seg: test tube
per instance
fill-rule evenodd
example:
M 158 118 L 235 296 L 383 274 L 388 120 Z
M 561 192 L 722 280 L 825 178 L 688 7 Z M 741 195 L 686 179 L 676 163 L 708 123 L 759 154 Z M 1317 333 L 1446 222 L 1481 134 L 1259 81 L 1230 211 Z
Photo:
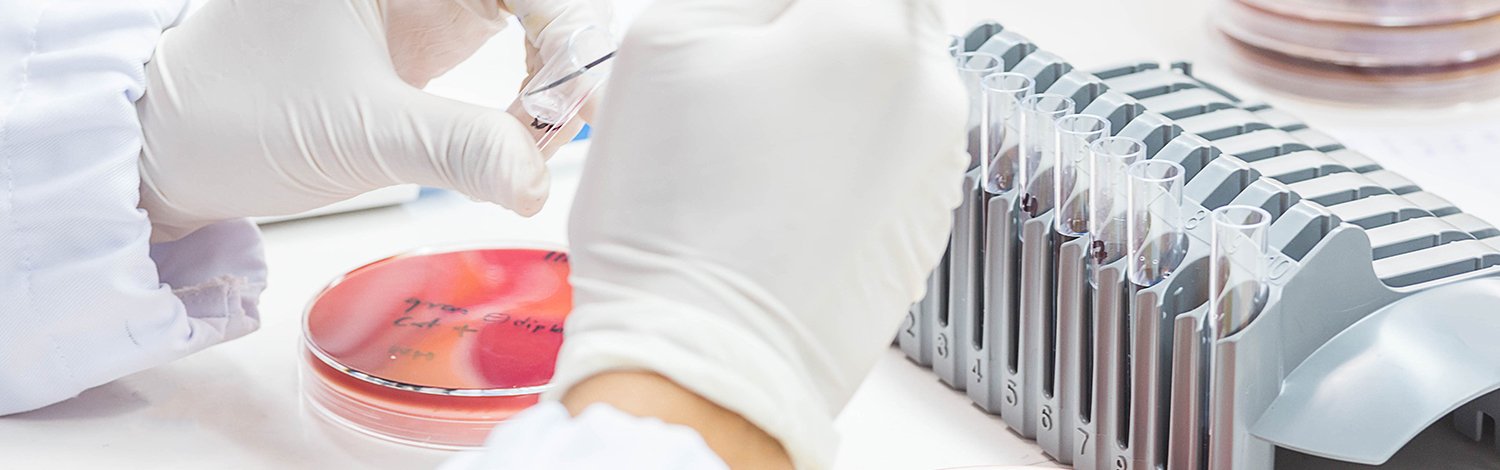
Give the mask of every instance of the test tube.
M 1128 277 L 1134 284 L 1147 288 L 1169 278 L 1186 256 L 1187 238 L 1182 216 L 1182 194 L 1185 170 L 1179 163 L 1165 160 L 1145 160 L 1133 163 L 1128 170 L 1126 236 L 1129 250 Z
M 1128 168 L 1134 163 L 1144 158 L 1146 146 L 1142 141 L 1133 138 L 1116 136 L 1101 138 L 1090 146 L 1091 156 L 1090 172 L 1088 232 L 1091 238 L 1089 259 L 1094 268 L 1110 263 L 1125 256 L 1128 241 L 1126 216 L 1128 212 Z M 1094 273 L 1098 273 L 1098 269 L 1090 269 Z
M 1002 60 L 996 55 L 979 52 L 962 52 L 957 55 L 958 69 L 969 97 L 969 112 L 968 116 L 969 142 L 968 151 L 972 158 L 970 168 L 974 167 L 980 159 L 983 130 L 984 100 L 981 84 L 984 77 L 1002 71 L 1004 65 Z
M 558 50 L 530 80 L 521 92 L 521 106 L 532 118 L 530 126 L 539 148 L 546 149 L 565 130 L 571 129 L 575 131 L 582 125 L 571 125 L 589 97 L 601 88 L 611 69 L 610 61 L 616 48 L 614 40 L 607 30 L 590 26 L 577 30 L 570 35 L 565 47 Z
M 1220 340 L 1239 331 L 1253 320 L 1265 303 L 1268 295 L 1266 256 L 1267 250 L 1266 232 L 1272 218 L 1267 211 L 1255 206 L 1231 205 L 1214 210 L 1211 216 L 1212 224 L 1209 289 L 1210 295 L 1210 309 L 1208 319 L 1208 330 Z
M 1015 188 L 1020 161 L 1018 155 L 1019 133 L 1017 129 L 1019 122 L 1018 110 L 1019 102 L 1033 92 L 1034 82 L 1030 77 L 1020 73 L 1002 72 L 987 76 L 980 82 L 984 97 L 985 128 L 986 132 L 981 143 L 981 162 L 984 179 L 984 189 L 991 194 L 1000 194 Z
M 1090 144 L 1110 134 L 1110 122 L 1097 116 L 1080 114 L 1073 114 L 1059 118 L 1056 122 L 1056 156 L 1053 168 L 1056 211 L 1054 218 L 1055 231 L 1060 234 L 1079 238 L 1087 233 L 1089 214 L 1088 205 L 1089 167 L 1091 163 Z
M 1063 116 L 1074 112 L 1075 104 L 1073 100 L 1062 95 L 1043 93 L 1025 97 L 1019 102 L 1020 158 L 1019 172 L 1017 176 L 1018 184 L 1023 192 L 1020 203 L 1022 211 L 1033 217 L 1052 209 L 1054 193 L 1051 187 L 1052 179 L 1047 172 L 1055 159 L 1056 143 L 1056 121 Z
M 1266 253 L 1267 249 L 1266 233 L 1272 218 L 1267 211 L 1254 206 L 1230 205 L 1214 210 L 1211 215 L 1211 241 L 1209 275 L 1209 311 L 1206 318 L 1201 341 L 1207 396 L 1200 411 L 1205 429 L 1205 442 L 1214 442 L 1214 433 L 1222 431 L 1221 423 L 1215 421 L 1215 408 L 1218 397 L 1222 395 L 1220 371 L 1217 365 L 1215 341 L 1232 335 L 1247 326 L 1260 312 L 1268 298 Z M 1213 445 L 1206 455 L 1209 468 L 1228 468 L 1229 459 L 1225 456 L 1212 454 Z
M 949 35 L 949 39 L 948 50 L 950 55 L 957 61 L 958 55 L 963 52 L 964 40 L 961 36 L 955 35 Z

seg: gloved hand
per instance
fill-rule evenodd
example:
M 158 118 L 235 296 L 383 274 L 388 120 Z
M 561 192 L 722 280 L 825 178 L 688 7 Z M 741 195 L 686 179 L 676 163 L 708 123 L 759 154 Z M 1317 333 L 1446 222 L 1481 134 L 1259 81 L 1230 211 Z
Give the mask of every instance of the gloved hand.
M 944 249 L 968 156 L 964 152 L 965 94 L 949 57 L 936 0 L 659 0 L 643 14 L 624 39 L 598 121 L 598 131 L 572 211 L 570 236 L 575 302 L 557 368 L 555 396 L 593 375 L 612 370 L 651 370 L 740 415 L 779 440 L 800 468 L 827 467 L 836 443 L 831 421 L 889 344 L 909 305 L 921 296 L 925 279 Z
M 456 189 L 476 199 L 498 203 L 525 216 L 536 213 L 548 196 L 549 184 L 544 158 L 519 106 L 511 109 L 522 116 L 429 95 L 417 89 L 466 58 L 502 27 L 508 11 L 517 14 L 528 33 L 528 67 L 533 71 L 577 30 L 589 26 L 609 28 L 609 8 L 596 0 L 420 0 L 418 0 L 212 0 L 181 26 L 167 31 L 147 68 L 147 92 L 137 104 L 145 139 L 140 163 L 143 206 L 153 223 L 153 241 L 173 240 L 212 222 L 239 217 L 290 214 L 318 207 L 386 186 L 407 182 Z

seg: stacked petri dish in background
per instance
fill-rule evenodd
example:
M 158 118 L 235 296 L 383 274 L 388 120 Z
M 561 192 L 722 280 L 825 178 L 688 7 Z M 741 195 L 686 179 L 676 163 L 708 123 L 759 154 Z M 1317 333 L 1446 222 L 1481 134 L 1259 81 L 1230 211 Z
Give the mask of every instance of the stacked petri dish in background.
M 1215 25 L 1232 53 L 1231 64 L 1239 73 L 1263 85 L 1315 99 L 1352 103 L 1439 106 L 1500 96 L 1500 0 L 1221 0 L 1214 16 Z

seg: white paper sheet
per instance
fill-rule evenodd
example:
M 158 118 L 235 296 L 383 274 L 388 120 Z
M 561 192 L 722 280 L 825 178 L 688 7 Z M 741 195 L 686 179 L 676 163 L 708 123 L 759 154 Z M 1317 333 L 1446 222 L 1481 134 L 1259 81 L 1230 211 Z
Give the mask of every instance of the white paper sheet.
M 1458 125 L 1424 125 L 1396 128 L 1376 127 L 1323 129 L 1351 149 L 1366 154 L 1387 169 L 1407 177 L 1426 191 L 1449 200 L 1461 209 L 1493 224 L 1500 223 L 1500 120 Z

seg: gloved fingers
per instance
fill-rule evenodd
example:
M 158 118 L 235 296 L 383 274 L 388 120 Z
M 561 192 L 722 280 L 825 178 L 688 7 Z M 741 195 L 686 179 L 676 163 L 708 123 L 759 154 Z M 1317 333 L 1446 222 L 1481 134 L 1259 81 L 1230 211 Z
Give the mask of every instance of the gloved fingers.
M 390 0 L 385 6 L 384 14 L 386 39 L 392 63 L 401 79 L 414 87 L 422 88 L 432 79 L 445 73 L 473 54 L 491 37 L 504 28 L 506 15 L 494 0 Z
M 375 145 L 386 169 L 397 182 L 414 183 L 457 190 L 474 199 L 496 203 L 524 216 L 530 216 L 539 211 L 549 194 L 550 182 L 545 162 L 525 126 L 510 114 L 503 111 L 446 99 L 412 89 L 390 93 L 398 97 L 386 104 L 396 107 L 386 116 L 399 116 L 391 122 L 378 123 L 382 128 L 372 130 Z
M 658 25 L 665 28 L 718 30 L 724 28 L 761 26 L 773 22 L 794 4 L 806 0 L 658 0 L 645 11 L 637 22 L 637 28 L 644 21 L 648 22 L 655 18 L 670 18 L 668 24 Z M 829 17 L 827 21 L 837 21 L 837 17 Z
M 527 76 L 520 85 L 523 90 L 546 64 L 556 61 L 568 61 L 574 65 L 581 65 L 615 51 L 616 46 L 610 31 L 613 15 L 609 4 L 598 0 L 505 0 L 505 7 L 514 13 L 522 24 L 527 36 L 526 47 Z M 557 137 L 541 151 L 548 158 L 563 144 L 571 140 L 583 126 L 582 122 L 567 123 Z M 579 116 L 585 122 L 591 119 L 600 94 L 596 92 L 585 104 Z M 513 104 L 509 111 L 524 123 L 531 124 L 532 118 L 517 106 Z M 574 40 L 575 36 L 582 29 L 589 29 L 602 34 L 595 36 L 588 36 L 586 40 Z M 530 127 L 533 137 L 538 139 L 547 128 Z
M 525 60 L 527 73 L 518 90 L 524 89 L 531 81 L 537 72 L 541 69 L 543 62 L 540 50 L 529 41 L 525 41 L 526 56 Z
M 939 38 L 946 35 L 941 5 L 938 0 L 799 0 L 787 10 L 784 20 L 805 26 L 828 29 L 830 35 L 850 28 L 864 26 L 879 32 L 881 36 L 916 45 L 938 44 L 932 48 L 941 49 Z M 860 15 L 837 22 L 830 22 L 828 18 L 836 18 L 851 10 L 859 10 Z M 891 37 L 891 33 L 898 33 L 897 37 Z
M 904 12 L 901 16 L 906 19 L 913 37 L 913 44 L 922 47 L 926 47 L 933 51 L 937 51 L 947 61 L 948 51 L 942 46 L 947 44 L 948 31 L 944 20 L 945 16 L 944 11 L 949 3 L 937 0 L 906 0 Z
M 717 36 L 748 31 L 757 31 L 775 21 L 792 5 L 800 0 L 657 0 L 634 21 L 622 42 L 621 55 L 636 54 L 643 56 L 660 55 L 650 58 L 660 66 L 675 67 L 672 56 L 662 52 L 684 48 L 693 49 L 694 45 L 711 48 L 705 40 Z M 735 57 L 723 59 L 738 61 L 747 58 Z
M 937 37 L 948 36 L 944 19 L 948 16 L 944 13 L 950 3 L 934 0 L 909 0 L 911 12 L 908 16 L 914 26 L 919 32 Z
M 504 8 L 516 15 L 526 34 L 528 48 L 527 52 L 528 76 L 535 73 L 541 66 L 559 56 L 568 48 L 570 38 L 579 29 L 594 28 L 606 32 L 610 31 L 613 14 L 609 3 L 599 0 L 503 0 Z M 610 51 L 606 50 L 578 51 L 581 56 L 599 57 Z

